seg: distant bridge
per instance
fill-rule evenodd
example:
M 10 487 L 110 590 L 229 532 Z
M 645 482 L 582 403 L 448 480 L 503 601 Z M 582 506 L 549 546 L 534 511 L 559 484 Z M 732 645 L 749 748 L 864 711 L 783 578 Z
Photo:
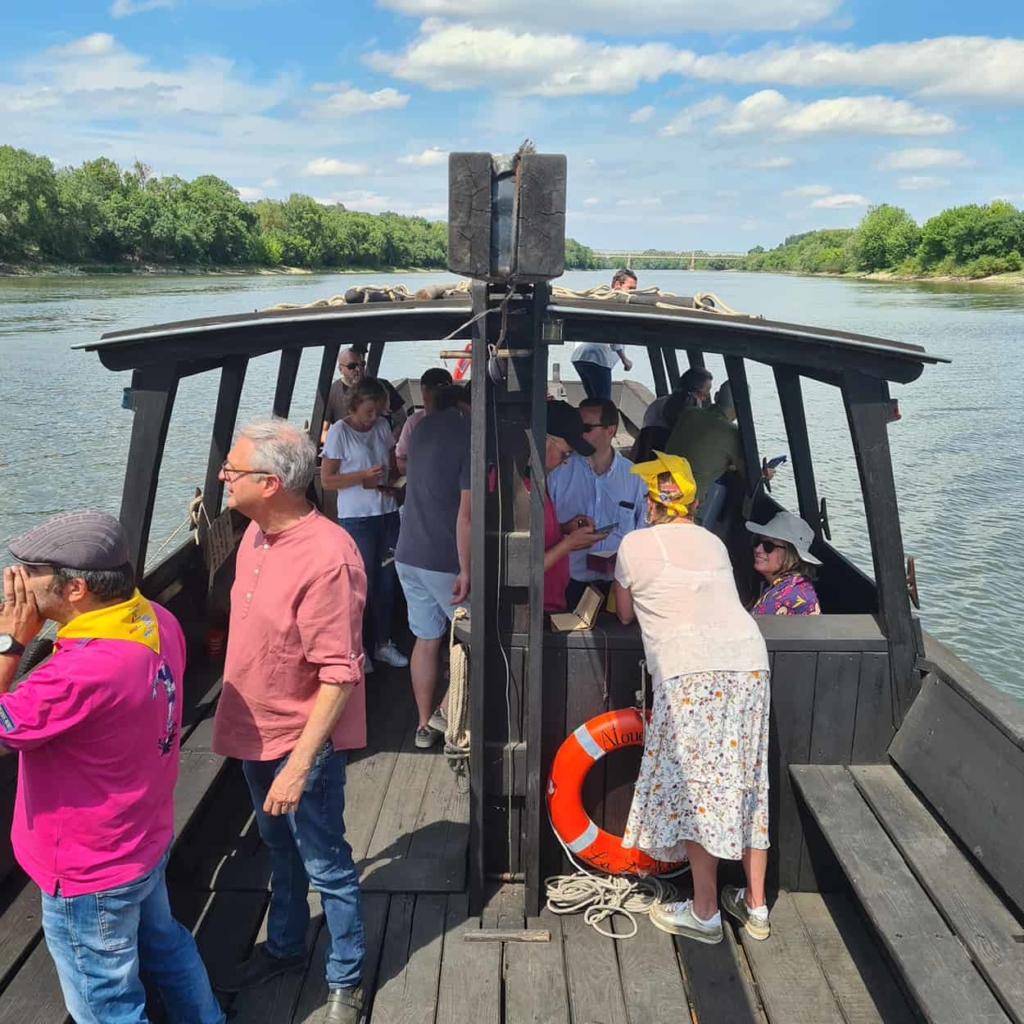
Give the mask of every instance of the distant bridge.
M 595 256 L 622 264 L 630 270 L 632 258 L 643 259 L 656 259 L 660 261 L 678 261 L 687 264 L 689 270 L 695 270 L 697 260 L 705 260 L 721 262 L 737 262 L 746 259 L 749 254 L 738 252 L 694 250 L 683 252 L 654 251 L 633 250 L 593 250 Z

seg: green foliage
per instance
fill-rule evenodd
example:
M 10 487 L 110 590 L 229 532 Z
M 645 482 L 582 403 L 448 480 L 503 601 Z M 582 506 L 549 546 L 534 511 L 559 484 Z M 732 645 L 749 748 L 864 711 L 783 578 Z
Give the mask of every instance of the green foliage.
M 589 247 L 585 246 L 571 238 L 566 238 L 565 249 L 565 269 L 570 270 L 586 270 L 601 269 L 602 262 Z
M 1024 248 L 1024 213 L 1008 202 L 998 200 L 984 206 L 974 204 L 948 209 L 926 222 L 923 229 L 919 260 L 922 269 L 928 270 L 936 267 L 944 260 L 951 257 L 956 265 L 966 266 L 982 257 L 1006 258 Z
M 55 231 L 59 220 L 55 172 L 52 163 L 47 159 L 10 146 L 0 146 L 0 259 L 18 258 L 36 252 L 48 252 L 53 248 Z
M 917 249 L 921 235 L 919 227 L 906 211 L 898 207 L 883 204 L 869 209 L 856 230 L 853 249 L 857 269 L 871 272 L 894 267 L 903 261 Z
M 803 273 L 844 273 L 853 268 L 850 247 L 854 232 L 850 229 L 826 229 L 789 236 L 781 246 L 767 251 L 759 246 L 749 250 L 743 269 Z

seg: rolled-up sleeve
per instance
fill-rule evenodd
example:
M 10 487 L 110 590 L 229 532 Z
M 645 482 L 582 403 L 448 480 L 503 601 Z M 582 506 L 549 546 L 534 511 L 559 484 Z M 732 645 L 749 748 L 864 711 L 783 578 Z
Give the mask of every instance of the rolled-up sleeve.
M 297 610 L 297 624 L 306 662 L 316 667 L 320 682 L 335 685 L 363 682 L 364 657 L 362 638 L 362 622 L 366 599 L 366 576 L 361 564 L 343 562 L 314 578 L 306 588 Z

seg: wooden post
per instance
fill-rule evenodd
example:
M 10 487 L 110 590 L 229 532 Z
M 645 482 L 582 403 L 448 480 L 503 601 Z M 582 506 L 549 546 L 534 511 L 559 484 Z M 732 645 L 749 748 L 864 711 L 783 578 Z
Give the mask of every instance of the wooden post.
M 384 348 L 384 342 L 372 342 L 369 347 L 366 368 L 366 375 L 370 377 L 376 377 L 378 376 Z
M 671 389 L 674 390 L 678 384 L 680 379 L 680 375 L 677 352 L 674 346 L 664 345 L 662 347 L 668 375 L 668 381 Z
M 199 525 L 200 538 L 206 534 L 207 522 L 212 522 L 220 512 L 224 486 L 219 477 L 220 468 L 231 446 L 239 404 L 249 360 L 247 356 L 235 356 L 227 358 L 222 368 L 205 481 L 202 495 L 205 514 Z
M 334 375 L 337 359 L 341 346 L 340 342 L 333 342 L 325 345 L 322 357 L 313 409 L 310 420 L 309 435 L 319 448 L 328 399 Z
M 284 348 L 281 354 L 273 404 L 273 416 L 288 418 L 302 352 L 301 348 Z
M 904 551 L 887 431 L 891 405 L 886 382 L 857 371 L 844 371 L 842 389 L 858 467 L 872 552 L 880 615 L 889 644 L 889 658 L 892 675 L 893 726 L 898 729 L 920 686 L 915 665 L 919 652 L 907 588 Z
M 179 378 L 177 364 L 164 365 L 133 371 L 132 384 L 134 419 L 122 494 L 120 521 L 126 532 L 132 563 L 140 582 L 143 576 L 162 457 Z
M 494 386 L 487 371 L 489 329 L 496 318 L 492 315 L 475 322 L 472 328 L 472 353 L 475 370 L 471 376 L 471 520 L 472 526 L 470 604 L 471 653 L 470 659 L 470 781 L 469 866 L 470 907 L 475 911 L 482 907 L 485 881 L 484 817 L 485 805 L 484 795 L 485 705 L 487 698 L 487 647 L 492 635 L 495 592 L 495 576 L 488 556 L 493 544 L 489 535 L 489 479 L 494 462 L 493 442 L 489 425 Z M 475 280 L 471 286 L 473 316 L 488 308 L 488 284 Z
M 661 346 L 655 345 L 646 346 L 649 357 L 652 374 L 655 385 L 655 392 L 658 397 L 668 394 L 668 388 L 665 365 Z
M 786 430 L 798 499 L 800 516 L 812 527 L 816 536 L 820 536 L 820 513 L 810 444 L 805 414 L 800 376 L 796 370 L 789 367 L 775 367 L 774 373 Z
M 527 670 L 526 738 L 527 748 L 526 817 L 524 834 L 525 905 L 530 916 L 539 914 L 542 901 L 541 852 L 542 830 L 547 826 L 544 792 L 549 767 L 542 758 L 543 725 L 545 716 L 554 711 L 545 702 L 544 671 L 544 573 L 535 569 L 530 574 L 529 599 L 529 642 Z M 544 456 L 546 448 L 546 405 L 548 353 L 542 338 L 542 325 L 550 295 L 550 286 L 546 283 L 536 285 L 534 297 L 531 423 L 533 428 L 530 449 L 530 566 L 541 567 L 544 560 L 544 498 L 546 491 Z
M 746 474 L 748 496 L 752 497 L 756 492 L 762 474 L 744 359 L 740 357 L 726 356 L 724 361 L 732 392 L 741 438 Z

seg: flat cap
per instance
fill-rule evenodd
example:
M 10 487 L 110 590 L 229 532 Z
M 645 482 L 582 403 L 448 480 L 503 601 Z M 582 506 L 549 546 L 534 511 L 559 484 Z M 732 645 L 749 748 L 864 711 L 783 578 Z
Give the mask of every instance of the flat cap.
M 18 562 L 28 565 L 43 565 L 84 570 L 113 570 L 131 562 L 126 535 L 119 521 L 108 513 L 96 511 L 76 511 L 56 515 L 9 542 L 10 553 Z

